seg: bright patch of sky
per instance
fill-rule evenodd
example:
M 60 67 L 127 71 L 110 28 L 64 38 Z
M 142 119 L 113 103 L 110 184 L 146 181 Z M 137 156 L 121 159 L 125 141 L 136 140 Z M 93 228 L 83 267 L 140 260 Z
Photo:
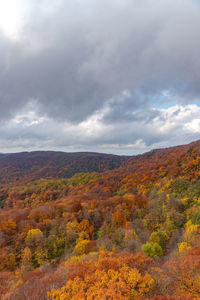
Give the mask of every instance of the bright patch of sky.
M 26 16 L 27 10 L 26 0 L 0 0 L 0 28 L 4 34 L 10 38 L 14 38 L 15 39 L 19 37 L 20 30 L 21 30 L 23 26 L 26 21 L 27 15 Z

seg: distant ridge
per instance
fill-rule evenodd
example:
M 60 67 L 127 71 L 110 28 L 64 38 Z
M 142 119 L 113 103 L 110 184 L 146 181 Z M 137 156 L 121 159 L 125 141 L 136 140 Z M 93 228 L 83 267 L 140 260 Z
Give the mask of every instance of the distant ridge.
M 152 150 L 143 154 L 132 156 L 124 156 L 91 152 L 75 152 L 69 153 L 58 151 L 36 151 L 30 152 L 10 153 L 6 154 L 0 153 L 0 185 L 9 184 L 19 184 L 42 178 L 64 178 L 73 176 L 75 173 L 84 172 L 103 172 L 121 167 L 124 171 L 129 172 L 129 170 L 140 172 L 144 169 L 146 163 L 153 165 L 163 163 L 171 156 L 173 156 L 174 160 L 182 160 L 186 153 L 192 149 L 193 149 L 200 153 L 200 140 L 188 144 Z
M 130 157 L 126 156 L 122 156 L 89 152 L 83 152 L 71 153 L 48 151 L 35 151 L 33 152 L 25 152 L 9 154 L 4 154 L 0 155 L 0 184 L 7 184 L 16 183 L 27 182 L 31 180 L 35 180 L 41 178 L 52 178 L 69 177 L 73 176 L 76 172 L 102 172 L 107 170 L 111 170 L 118 167 Z

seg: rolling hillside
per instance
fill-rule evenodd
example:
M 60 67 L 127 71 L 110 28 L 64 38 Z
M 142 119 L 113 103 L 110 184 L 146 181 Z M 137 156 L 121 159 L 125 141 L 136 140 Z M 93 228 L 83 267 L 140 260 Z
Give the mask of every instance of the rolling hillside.
M 65 173 L 68 165 L 63 163 L 65 154 L 53 153 L 57 157 L 53 166 L 52 153 L 31 153 L 6 156 L 3 161 L 9 161 L 11 171 L 20 165 L 23 182 L 2 186 L 0 192 L 0 284 L 0 299 L 5 300 L 43 299 L 48 300 L 106 299 L 141 300 L 185 300 L 200 299 L 200 141 L 187 145 L 155 150 L 136 156 L 122 158 L 117 168 L 103 172 L 79 172 L 69 178 L 58 178 Z M 82 166 L 88 161 L 101 162 L 100 157 L 108 158 L 106 166 L 114 156 L 87 153 L 71 154 L 71 160 L 78 155 L 79 159 L 76 165 L 78 171 L 83 171 Z M 37 179 L 41 173 L 33 173 L 33 160 L 39 171 L 49 164 L 53 170 L 60 170 L 59 176 L 49 179 L 46 171 L 44 178 Z M 27 170 L 30 176 L 25 178 Z M 42 163 L 41 157 L 46 157 Z
M 111 170 L 119 166 L 129 158 L 125 156 L 121 156 L 105 154 L 84 152 L 76 153 L 71 153 L 46 151 L 39 151 L 37 152 L 25 152 L 13 154 L 7 154 L 0 156 L 0 184 L 9 184 L 13 183 L 26 182 L 37 179 L 42 178 L 54 178 L 69 177 L 73 176 L 76 172 L 102 172 L 107 170 Z

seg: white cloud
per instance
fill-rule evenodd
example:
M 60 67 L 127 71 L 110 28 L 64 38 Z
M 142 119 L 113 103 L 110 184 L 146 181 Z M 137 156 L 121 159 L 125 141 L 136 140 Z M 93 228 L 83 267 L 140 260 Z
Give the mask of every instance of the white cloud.
M 27 7 L 27 1 L 23 0 L 0 0 L 0 28 L 6 36 L 12 39 L 19 39 L 20 37 L 20 31 L 26 22 L 28 5 Z
M 194 119 L 192 120 L 184 125 L 184 126 L 186 129 L 188 131 L 192 133 L 198 133 L 200 136 L 200 119 Z
M 33 102 L 29 104 L 24 111 L 0 127 L 0 136 L 1 152 L 7 151 L 6 148 L 10 151 L 35 150 L 41 149 L 46 150 L 81 151 L 92 151 L 125 154 L 134 154 L 144 152 L 151 149 L 186 143 L 199 138 L 200 134 L 200 107 L 196 105 L 190 105 L 182 106 L 178 105 L 165 109 L 156 109 L 149 111 L 153 116 L 148 122 L 149 118 L 138 120 L 128 120 L 121 123 L 115 123 L 105 124 L 103 115 L 109 112 L 108 107 L 104 110 L 98 112 L 85 121 L 78 124 L 74 124 L 67 122 L 58 122 L 45 116 L 38 115 L 34 108 Z M 155 110 L 156 110 L 156 117 L 154 117 Z

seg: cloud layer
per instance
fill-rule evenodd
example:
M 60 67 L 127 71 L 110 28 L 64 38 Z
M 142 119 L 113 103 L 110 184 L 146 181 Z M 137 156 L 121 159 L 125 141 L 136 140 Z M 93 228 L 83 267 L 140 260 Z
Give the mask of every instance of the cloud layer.
M 88 0 L 82 1 L 78 0 L 40 1 L 20 0 L 19 4 L 24 12 L 23 22 L 15 37 L 8 36 L 2 27 L 0 34 L 0 139 L 2 146 L 0 150 L 6 152 L 36 149 L 90 150 L 130 154 L 156 147 L 188 142 L 199 137 L 200 129 L 199 113 L 200 85 L 200 41 L 198 36 L 200 27 L 200 6 L 197 1 L 179 0 L 109 0 Z

